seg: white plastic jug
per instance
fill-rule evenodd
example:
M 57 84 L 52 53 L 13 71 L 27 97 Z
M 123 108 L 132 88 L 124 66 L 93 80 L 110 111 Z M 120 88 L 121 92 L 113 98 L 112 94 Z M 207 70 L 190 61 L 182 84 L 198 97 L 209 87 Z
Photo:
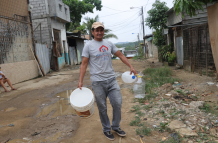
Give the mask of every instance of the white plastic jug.
M 130 73 L 132 72 L 128 71 L 126 72 L 124 72 L 121 77 L 124 82 L 127 83 L 132 83 L 136 81 L 136 77 L 133 72 L 130 76 Z

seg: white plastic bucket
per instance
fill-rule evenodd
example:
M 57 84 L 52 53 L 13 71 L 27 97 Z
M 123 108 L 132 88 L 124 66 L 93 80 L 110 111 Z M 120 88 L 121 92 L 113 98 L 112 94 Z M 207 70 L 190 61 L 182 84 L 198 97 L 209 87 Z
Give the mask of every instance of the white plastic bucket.
M 126 71 L 128 72 L 124 72 L 121 77 L 122 79 L 125 83 L 131 83 L 135 82 L 137 78 L 135 76 L 133 72 L 130 76 L 130 71 Z
M 70 101 L 71 105 L 75 110 L 78 116 L 83 118 L 87 118 L 92 116 L 93 115 L 95 110 L 94 107 L 94 96 L 91 90 L 87 88 L 83 87 L 82 86 L 82 90 L 81 90 L 78 88 L 73 91 L 70 96 Z

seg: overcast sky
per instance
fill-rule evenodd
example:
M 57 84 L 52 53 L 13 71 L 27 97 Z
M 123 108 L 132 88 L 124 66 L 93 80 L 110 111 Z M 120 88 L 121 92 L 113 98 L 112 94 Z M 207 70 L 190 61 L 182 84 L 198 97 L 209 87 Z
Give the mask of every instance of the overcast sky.
M 97 15 L 99 15 L 100 21 L 104 23 L 106 29 L 111 29 L 113 34 L 117 35 L 118 39 L 111 38 L 110 41 L 114 43 L 121 42 L 132 42 L 137 40 L 137 35 L 139 32 L 140 36 L 140 40 L 142 40 L 143 36 L 142 23 L 141 25 L 142 18 L 139 12 L 141 12 L 141 6 L 145 7 L 144 8 L 144 18 L 148 17 L 147 11 L 148 11 L 152 8 L 152 4 L 156 1 L 154 0 L 102 0 L 102 4 L 103 6 L 101 11 L 98 11 L 94 10 L 94 13 L 87 13 L 87 14 L 83 16 L 83 18 L 88 16 L 89 17 L 93 18 Z M 161 2 L 166 1 L 167 5 L 169 8 L 173 7 L 173 0 L 165 0 L 161 0 Z M 147 34 L 151 34 L 151 30 L 146 26 L 145 27 L 145 35 Z M 130 7 L 135 7 L 134 9 L 130 9 Z M 84 21 L 84 19 L 81 20 Z

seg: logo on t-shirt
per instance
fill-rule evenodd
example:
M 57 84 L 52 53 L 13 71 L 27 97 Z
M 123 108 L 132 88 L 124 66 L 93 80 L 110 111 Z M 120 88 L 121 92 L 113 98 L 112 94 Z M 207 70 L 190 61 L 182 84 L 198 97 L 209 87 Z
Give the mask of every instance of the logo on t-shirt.
M 108 51 L 108 47 L 107 47 L 103 45 L 99 48 L 100 53 L 101 52 L 105 52 Z

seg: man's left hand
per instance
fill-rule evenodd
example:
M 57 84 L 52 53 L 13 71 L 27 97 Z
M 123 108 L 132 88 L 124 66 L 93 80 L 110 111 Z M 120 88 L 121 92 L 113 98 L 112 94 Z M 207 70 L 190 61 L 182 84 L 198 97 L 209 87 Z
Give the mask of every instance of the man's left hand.
M 136 71 L 132 66 L 130 69 L 130 74 L 134 73 L 135 76 L 137 73 Z

